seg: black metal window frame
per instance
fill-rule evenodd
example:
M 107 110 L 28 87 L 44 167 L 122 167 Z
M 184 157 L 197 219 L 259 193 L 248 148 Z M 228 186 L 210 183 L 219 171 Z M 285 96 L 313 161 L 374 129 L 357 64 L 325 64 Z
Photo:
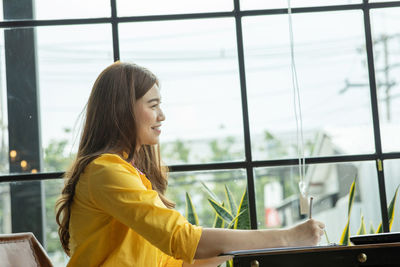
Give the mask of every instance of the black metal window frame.
M 247 180 L 251 225 L 252 229 L 257 229 L 257 222 L 254 179 L 254 169 L 258 167 L 270 167 L 298 165 L 298 158 L 270 160 L 252 160 L 248 107 L 242 29 L 242 17 L 266 15 L 287 14 L 288 8 L 273 9 L 245 10 L 240 10 L 240 0 L 233 0 L 235 10 L 227 12 L 213 12 L 186 14 L 137 16 L 118 17 L 117 12 L 116 0 L 110 0 L 111 8 L 111 17 L 99 18 L 75 19 L 35 20 L 13 20 L 0 22 L 0 28 L 4 29 L 49 26 L 103 24 L 110 24 L 112 28 L 113 54 L 115 61 L 120 60 L 118 25 L 122 23 L 179 20 L 193 19 L 222 18 L 227 17 L 235 19 L 237 47 L 240 81 L 245 153 L 245 161 L 214 163 L 175 165 L 169 166 L 171 172 L 224 170 L 235 169 L 245 169 L 247 174 Z M 392 1 L 376 3 L 369 3 L 368 0 L 364 0 L 359 4 L 307 7 L 292 8 L 292 13 L 308 13 L 334 11 L 359 10 L 363 11 L 368 68 L 375 149 L 375 153 L 369 154 L 360 154 L 305 158 L 305 164 L 335 163 L 361 161 L 375 161 L 378 180 L 381 211 L 384 232 L 389 232 L 389 221 L 388 217 L 383 161 L 390 159 L 400 159 L 400 152 L 388 153 L 382 153 L 379 117 L 378 112 L 378 102 L 376 90 L 376 84 L 370 16 L 370 10 L 393 7 L 400 7 L 400 1 Z M 63 177 L 63 172 L 49 172 L 47 173 L 0 175 L 0 182 L 10 182 L 40 180 L 57 179 Z

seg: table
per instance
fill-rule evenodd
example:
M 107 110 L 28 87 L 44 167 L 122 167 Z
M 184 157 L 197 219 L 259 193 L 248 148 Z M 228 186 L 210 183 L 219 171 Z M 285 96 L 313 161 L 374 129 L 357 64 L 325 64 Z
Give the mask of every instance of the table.
M 381 267 L 400 267 L 400 242 L 394 243 L 373 244 L 365 245 L 343 246 L 336 245 L 307 247 L 295 247 L 267 249 L 235 251 L 225 254 L 233 256 L 234 267 L 257 267 L 261 266 L 274 267 L 352 267 L 356 266 Z

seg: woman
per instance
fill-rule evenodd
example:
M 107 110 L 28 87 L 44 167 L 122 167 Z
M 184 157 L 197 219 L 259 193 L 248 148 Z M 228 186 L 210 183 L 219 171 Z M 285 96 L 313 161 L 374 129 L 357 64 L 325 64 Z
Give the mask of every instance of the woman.
M 311 220 L 291 228 L 279 230 L 237 230 L 202 228 L 191 224 L 178 212 L 172 209 L 175 204 L 164 196 L 167 187 L 166 170 L 161 166 L 158 146 L 161 124 L 165 117 L 160 107 L 161 98 L 156 77 L 148 70 L 134 64 L 116 62 L 104 70 L 96 80 L 87 104 L 86 117 L 77 155 L 74 163 L 66 175 L 66 183 L 56 207 L 60 239 L 65 252 L 71 257 L 68 266 L 147 266 L 216 266 L 226 260 L 226 257 L 217 257 L 220 253 L 236 250 L 286 246 L 314 245 L 318 243 L 323 232 L 324 224 Z

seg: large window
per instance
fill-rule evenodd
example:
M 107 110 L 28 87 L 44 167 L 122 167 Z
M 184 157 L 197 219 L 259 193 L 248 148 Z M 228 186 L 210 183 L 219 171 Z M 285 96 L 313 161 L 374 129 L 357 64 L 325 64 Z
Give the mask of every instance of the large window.
M 54 205 L 63 183 L 61 177 L 71 163 L 76 153 L 85 105 L 93 83 L 100 71 L 116 60 L 133 62 L 151 69 L 161 80 L 162 107 L 166 115 L 161 142 L 163 160 L 170 168 L 168 197 L 177 203 L 176 209 L 185 215 L 189 196 L 199 218 L 199 223 L 208 227 L 215 226 L 215 211 L 210 203 L 211 199 L 231 210 L 232 217 L 240 205 L 248 210 L 250 228 L 271 228 L 291 226 L 305 219 L 299 212 L 298 134 L 295 121 L 288 11 L 287 1 L 234 0 L 189 2 L 181 0 L 167 1 L 158 0 L 146 1 L 113 0 L 69 1 L 33 0 L 1 1 L 0 63 L 0 233 L 31 231 L 44 245 L 56 266 L 64 266 L 66 259 L 57 240 Z M 304 181 L 309 195 L 314 196 L 314 217 L 326 222 L 330 242 L 338 242 L 347 220 L 347 206 L 351 184 L 355 182 L 356 192 L 350 223 L 350 233 L 355 235 L 362 222 L 371 233 L 383 222 L 383 231 L 390 231 L 387 208 L 399 185 L 400 137 L 399 117 L 400 73 L 400 1 L 335 0 L 325 1 L 292 0 L 293 45 L 302 110 L 304 151 L 306 160 Z M 399 205 L 397 205 L 392 231 L 399 231 Z

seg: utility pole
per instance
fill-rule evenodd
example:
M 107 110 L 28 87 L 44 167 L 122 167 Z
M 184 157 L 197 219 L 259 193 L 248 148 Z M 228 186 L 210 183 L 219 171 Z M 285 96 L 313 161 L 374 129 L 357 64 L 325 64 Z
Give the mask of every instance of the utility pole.
M 390 70 L 400 66 L 400 64 L 390 64 L 389 59 L 389 55 L 388 42 L 392 39 L 399 38 L 400 36 L 399 34 L 388 36 L 390 35 L 383 34 L 373 43 L 376 51 L 378 46 L 382 45 L 383 59 L 383 69 L 376 69 L 376 73 L 383 72 L 383 81 L 378 78 L 377 81 L 377 90 L 381 90 L 381 88 L 384 88 L 384 95 L 383 99 L 385 103 L 386 109 L 386 118 L 387 122 L 390 122 L 392 118 L 391 115 L 391 100 L 392 96 L 390 95 L 392 88 L 396 85 L 395 81 L 391 80 L 390 75 Z M 361 87 L 369 87 L 369 83 L 358 83 L 350 82 L 347 78 L 345 81 L 345 87 L 339 91 L 340 94 L 344 93 L 348 90 L 352 88 Z M 379 57 L 378 53 L 375 53 L 375 61 Z M 359 49 L 360 53 L 364 53 L 366 51 L 363 49 Z
M 388 37 L 387 35 L 383 35 L 381 39 L 382 44 L 383 42 L 384 62 L 384 75 L 386 88 L 385 92 L 386 96 L 385 99 L 387 112 L 386 113 L 387 117 L 387 121 L 390 122 L 391 118 L 391 108 L 390 104 L 391 104 L 390 96 L 390 92 L 391 88 L 396 84 L 394 83 L 390 83 L 389 76 L 390 67 L 389 66 Z

